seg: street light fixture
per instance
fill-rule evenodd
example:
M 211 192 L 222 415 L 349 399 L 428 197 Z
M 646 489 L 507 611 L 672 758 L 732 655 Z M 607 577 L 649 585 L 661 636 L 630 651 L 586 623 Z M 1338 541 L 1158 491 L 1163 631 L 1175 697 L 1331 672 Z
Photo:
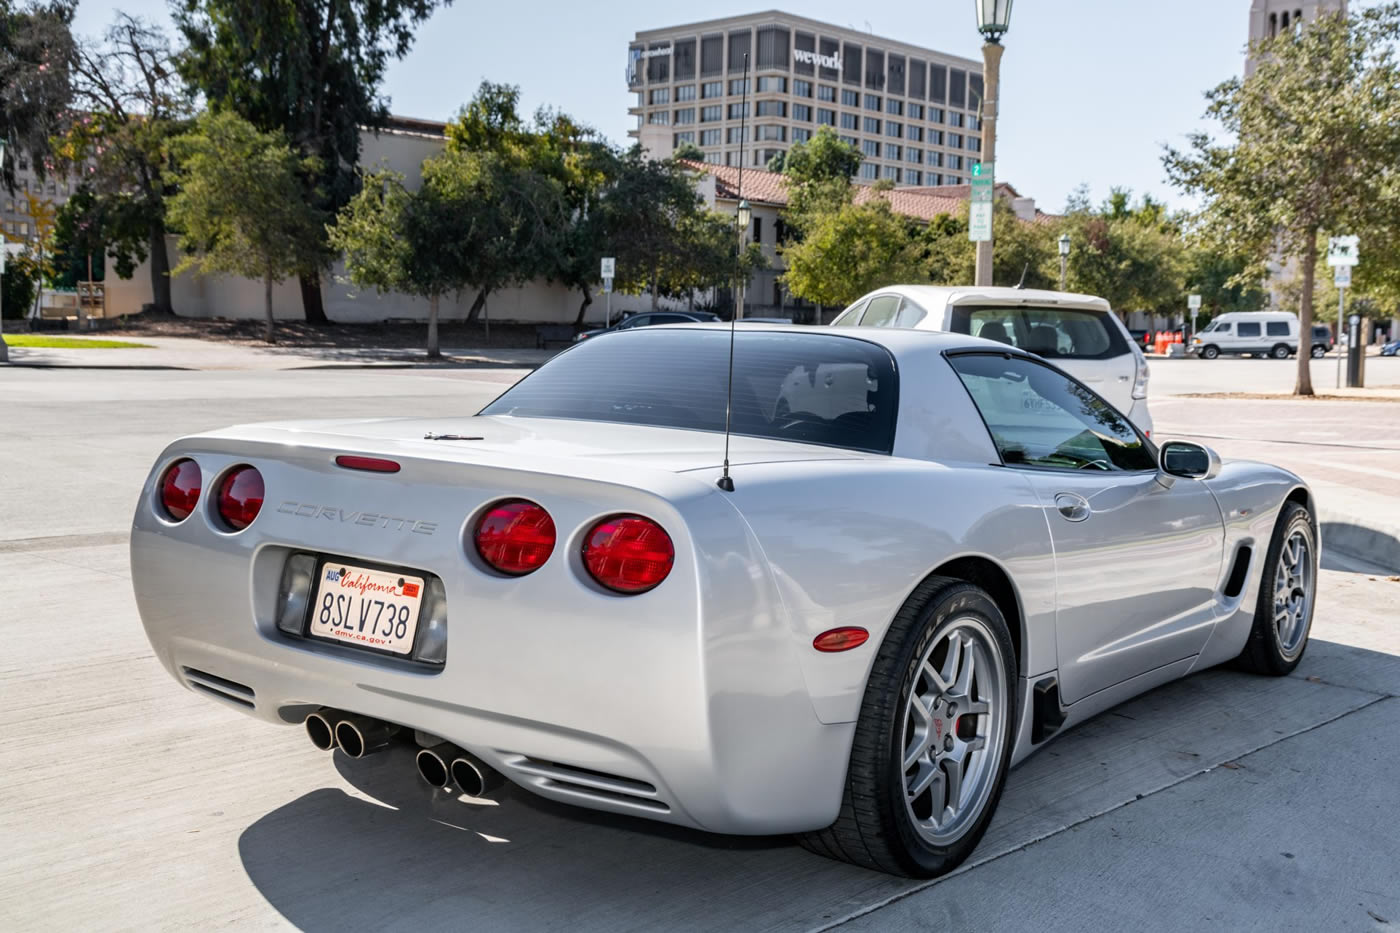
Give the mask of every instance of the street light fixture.
M 1060 289 L 1063 293 L 1066 289 L 1067 260 L 1070 253 L 1071 241 L 1068 234 L 1062 234 L 1058 239 L 1059 254 L 1060 260 Z
M 1012 0 L 975 0 L 979 31 L 986 37 L 987 41 L 996 43 L 1009 28 Z
M 998 111 L 999 69 L 1003 48 L 1000 42 L 1001 37 L 1009 28 L 1012 0 L 974 0 L 979 32 L 983 35 L 984 84 L 981 121 L 982 163 L 994 173 L 995 163 L 996 120 Z M 992 286 L 993 256 L 993 241 L 990 237 L 977 243 L 975 273 L 975 286 Z

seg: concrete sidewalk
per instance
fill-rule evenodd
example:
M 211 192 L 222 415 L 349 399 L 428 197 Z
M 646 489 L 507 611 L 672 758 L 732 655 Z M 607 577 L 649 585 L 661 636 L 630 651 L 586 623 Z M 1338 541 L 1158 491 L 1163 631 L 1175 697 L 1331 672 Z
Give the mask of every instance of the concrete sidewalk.
M 187 338 L 153 337 L 128 337 L 120 335 L 113 338 L 151 345 L 143 348 L 117 349 L 54 349 L 10 347 L 11 365 L 50 368 L 224 370 L 281 370 L 332 367 L 392 367 L 415 366 L 442 368 L 465 367 L 536 367 L 558 352 L 558 347 L 546 350 L 527 348 L 442 348 L 442 360 L 429 360 L 421 348 L 385 347 L 315 347 L 298 344 L 251 345 Z

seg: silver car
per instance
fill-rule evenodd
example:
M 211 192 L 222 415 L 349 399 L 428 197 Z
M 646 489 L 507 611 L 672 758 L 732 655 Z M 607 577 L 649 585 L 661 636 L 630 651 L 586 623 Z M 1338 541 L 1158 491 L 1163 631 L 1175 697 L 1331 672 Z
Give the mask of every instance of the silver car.
M 903 875 L 946 873 L 971 853 L 993 815 L 1008 769 L 1067 728 L 1151 687 L 1228 660 L 1275 676 L 1293 670 L 1306 646 L 1315 597 L 1319 541 L 1312 493 L 1294 474 L 1261 463 L 1227 463 L 1192 442 L 1151 443 L 1125 415 L 1066 372 L 1014 347 L 966 336 L 903 329 L 699 325 L 648 328 L 574 345 L 470 417 L 298 421 L 242 426 L 178 439 L 159 455 L 139 498 L 131 536 L 132 579 L 141 616 L 157 657 L 181 685 L 272 725 L 304 724 L 315 746 L 361 757 L 400 741 L 415 744 L 419 775 L 446 794 L 488 795 L 505 780 L 550 799 L 727 834 L 792 833 L 816 853 Z

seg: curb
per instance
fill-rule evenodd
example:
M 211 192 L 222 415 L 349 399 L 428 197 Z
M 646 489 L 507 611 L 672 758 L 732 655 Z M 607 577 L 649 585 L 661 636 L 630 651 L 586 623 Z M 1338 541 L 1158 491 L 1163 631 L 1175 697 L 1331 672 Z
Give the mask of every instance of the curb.
M 1324 551 L 1330 549 L 1352 558 L 1370 563 L 1393 573 L 1400 574 L 1400 528 L 1390 527 L 1359 519 L 1355 516 L 1337 513 L 1321 507 L 1318 514 Z

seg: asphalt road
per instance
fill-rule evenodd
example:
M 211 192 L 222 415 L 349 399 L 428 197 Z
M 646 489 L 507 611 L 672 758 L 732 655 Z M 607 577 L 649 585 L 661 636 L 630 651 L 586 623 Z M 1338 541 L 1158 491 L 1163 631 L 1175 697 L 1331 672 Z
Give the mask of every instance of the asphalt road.
M 971 862 L 951 877 L 922 885 L 836 864 L 777 839 L 717 837 L 559 806 L 511 790 L 489 806 L 468 805 L 421 785 L 405 752 L 355 762 L 314 751 L 299 730 L 261 724 L 179 688 L 151 657 L 131 597 L 124 536 L 139 485 L 163 444 L 178 434 L 239 421 L 326 415 L 454 414 L 473 410 L 515 377 L 510 371 L 118 372 L 0 369 L 0 577 L 8 590 L 1 615 L 0 928 L 22 930 L 219 928 L 568 930 L 1057 929 L 1390 929 L 1400 921 L 1400 582 L 1332 558 L 1323 576 L 1313 644 L 1295 675 L 1271 680 L 1218 669 L 1166 686 L 1071 731 L 1013 773 L 995 823 Z

